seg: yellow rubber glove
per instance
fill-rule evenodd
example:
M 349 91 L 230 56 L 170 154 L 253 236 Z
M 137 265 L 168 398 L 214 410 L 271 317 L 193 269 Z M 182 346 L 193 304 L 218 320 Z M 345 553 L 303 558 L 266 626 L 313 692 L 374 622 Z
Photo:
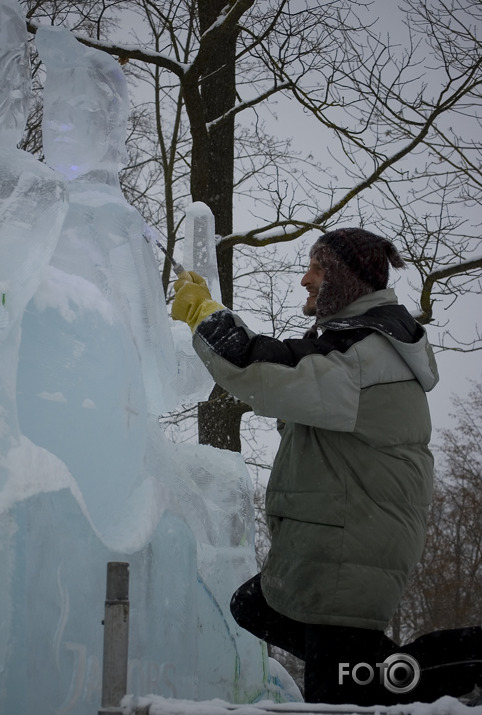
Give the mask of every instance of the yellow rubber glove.
M 191 271 L 186 275 L 181 276 L 174 284 L 174 288 L 176 295 L 172 305 L 171 314 L 173 319 L 182 321 L 187 323 L 193 333 L 201 322 L 210 315 L 219 310 L 223 310 L 224 306 L 213 300 L 211 296 L 205 280 L 195 272 Z M 188 275 L 191 280 L 188 280 Z

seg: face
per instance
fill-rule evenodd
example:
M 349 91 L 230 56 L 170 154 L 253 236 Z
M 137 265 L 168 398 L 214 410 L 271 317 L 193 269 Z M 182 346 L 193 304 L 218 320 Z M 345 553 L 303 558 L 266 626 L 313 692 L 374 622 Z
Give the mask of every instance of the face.
M 47 72 L 47 77 L 43 94 L 44 104 L 43 145 L 47 163 L 71 181 L 87 173 L 100 172 L 117 175 L 120 163 L 125 160 L 125 137 L 129 104 L 126 81 L 122 70 L 112 57 L 81 45 L 66 28 L 42 26 L 36 37 L 36 45 Z
M 306 288 L 309 294 L 306 302 L 303 308 L 303 314 L 307 316 L 316 316 L 316 298 L 320 288 L 324 279 L 325 272 L 318 260 L 312 258 L 308 269 L 301 281 L 301 285 Z

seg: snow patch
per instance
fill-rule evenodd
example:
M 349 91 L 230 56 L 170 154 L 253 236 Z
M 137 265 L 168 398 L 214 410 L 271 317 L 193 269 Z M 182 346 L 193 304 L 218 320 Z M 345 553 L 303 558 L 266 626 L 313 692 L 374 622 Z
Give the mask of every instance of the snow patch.
M 86 513 L 85 507 L 81 493 L 75 481 L 65 464 L 58 458 L 47 450 L 36 445 L 24 436 L 20 436 L 18 443 L 11 447 L 2 462 L 9 476 L 4 488 L 0 493 L 0 514 L 9 510 L 16 503 L 42 492 L 58 491 L 65 488 L 70 489 L 72 493 Z
M 265 713 L 278 713 L 288 715 L 298 713 L 313 714 L 322 713 L 326 715 L 336 713 L 347 715 L 366 713 L 368 715 L 482 715 L 482 706 L 468 707 L 453 697 L 445 696 L 430 704 L 421 703 L 393 706 L 383 706 L 363 707 L 351 705 L 314 704 L 297 702 L 293 703 L 275 703 L 271 701 L 263 701 L 251 704 L 232 704 L 218 699 L 198 702 L 165 698 L 159 696 L 149 695 L 145 697 L 137 697 L 128 694 L 121 701 L 123 715 L 135 715 L 141 711 L 153 715 L 233 715 L 261 715 Z
M 58 392 L 50 393 L 45 391 L 37 394 L 38 397 L 45 400 L 54 402 L 63 403 L 67 403 L 67 400 L 63 394 L 64 393 Z
M 71 308 L 71 304 L 77 307 L 82 312 L 86 311 L 99 312 L 107 324 L 113 324 L 115 320 L 113 309 L 111 305 L 104 297 L 98 287 L 81 276 L 68 273 L 49 265 L 46 270 L 42 281 L 34 297 L 35 306 L 40 312 L 50 308 L 59 311 L 65 321 L 72 323 L 79 314 Z

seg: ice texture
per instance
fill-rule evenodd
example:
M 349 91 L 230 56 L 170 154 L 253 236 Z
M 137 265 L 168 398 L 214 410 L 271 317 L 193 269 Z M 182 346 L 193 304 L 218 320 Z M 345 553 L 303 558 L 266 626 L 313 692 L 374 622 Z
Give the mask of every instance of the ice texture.
M 192 346 L 192 336 L 190 328 L 186 324 L 179 321 L 171 321 L 171 333 L 174 344 L 177 363 L 176 389 L 180 405 L 196 403 L 208 400 L 214 386 L 214 381 Z
M 13 476 L 9 469 L 10 451 L 18 448 L 20 439 L 15 388 L 22 317 L 27 303 L 39 285 L 44 267 L 48 264 L 56 246 L 67 207 L 67 191 L 62 177 L 40 163 L 27 153 L 16 148 L 26 124 L 30 86 L 27 56 L 27 35 L 24 18 L 16 0 L 2 0 L 0 7 L 0 245 L 1 249 L 0 270 L 0 413 L 0 490 Z
M 27 30 L 24 16 L 17 0 L 2 0 L 1 6 L 0 41 L 0 120 L 1 146 L 6 149 L 16 148 L 22 137 L 25 127 L 29 103 L 30 89 L 29 55 L 27 41 Z
M 221 295 L 216 253 L 216 245 L 214 216 L 207 205 L 198 201 L 189 205 L 186 211 L 185 229 L 182 264 L 186 270 L 194 270 L 205 278 L 213 298 L 221 304 Z M 207 400 L 214 386 L 212 377 L 193 348 L 191 331 L 186 324 L 178 321 L 173 321 L 171 328 L 178 365 L 178 369 L 176 385 L 180 402 L 198 402 Z
M 104 52 L 92 53 L 91 49 L 81 44 L 65 28 L 47 27 L 36 34 L 36 47 L 48 66 L 45 93 L 49 103 L 49 109 L 43 120 L 43 148 L 49 164 L 69 179 L 96 172 L 106 175 L 117 183 L 117 171 L 127 158 L 125 146 L 125 135 L 128 112 L 128 98 L 126 82 L 120 65 Z
M 27 106 L 26 38 L 23 15 L 16 0 L 0 0 L 0 77 L 12 79 L 0 83 L 0 343 L 2 371 L 0 383 L 0 712 L 89 715 L 100 707 L 105 576 L 107 561 L 129 561 L 131 612 L 128 688 L 129 693 L 195 699 L 221 698 L 233 702 L 248 702 L 268 697 L 292 699 L 292 684 L 277 671 L 272 678 L 265 646 L 237 626 L 228 611 L 232 591 L 255 572 L 252 489 L 241 455 L 196 444 L 173 444 L 159 426 L 159 416 L 188 396 L 178 391 L 179 364 L 153 251 L 143 237 L 145 225 L 139 213 L 126 202 L 119 187 L 118 170 L 124 155 L 125 124 L 128 111 L 127 90 L 121 68 L 110 56 L 82 47 L 66 29 L 40 28 L 36 40 L 48 77 L 44 95 L 44 150 L 48 167 L 15 148 Z
M 151 249 L 142 236 L 144 219 L 124 198 L 108 159 L 104 166 L 86 161 L 69 182 L 69 206 L 56 250 L 24 318 L 18 373 L 18 411 L 23 434 L 62 459 L 78 484 L 95 527 L 108 543 L 115 545 L 124 526 L 115 516 L 131 509 L 134 502 L 141 520 L 143 509 L 156 500 L 152 469 L 159 470 L 160 464 L 149 468 L 150 452 L 160 456 L 156 434 L 149 443 L 147 425 L 149 415 L 158 416 L 175 405 L 174 384 L 176 364 L 159 274 Z M 93 156 L 121 156 L 119 131 L 117 117 L 127 117 L 125 81 L 121 68 L 110 56 L 85 48 L 64 28 L 43 27 L 37 32 L 36 43 L 48 77 L 44 92 L 43 147 L 47 163 L 69 180 L 73 163 L 78 161 L 82 144 L 88 145 Z M 58 113 L 65 119 L 69 115 L 68 140 L 61 139 L 61 154 L 55 140 Z M 85 107 L 96 107 L 92 117 L 83 111 Z
M 212 298 L 221 303 L 221 296 L 216 251 L 215 220 L 211 211 L 207 205 L 202 202 L 198 201 L 193 203 L 186 209 L 185 235 L 183 246 L 183 265 L 187 270 L 194 269 L 206 279 Z

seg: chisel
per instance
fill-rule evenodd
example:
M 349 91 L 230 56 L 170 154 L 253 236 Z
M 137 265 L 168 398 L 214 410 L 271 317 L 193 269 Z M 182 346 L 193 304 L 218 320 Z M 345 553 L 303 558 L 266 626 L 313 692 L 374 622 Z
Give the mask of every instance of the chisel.
M 170 262 L 173 268 L 174 272 L 178 278 L 183 278 L 187 280 L 192 281 L 190 274 L 186 271 L 182 264 L 176 261 L 173 257 L 161 243 L 155 237 L 154 239 L 156 246 L 162 250 L 166 257 Z M 147 230 L 143 234 L 146 241 L 150 244 L 150 238 L 152 234 L 152 229 Z

